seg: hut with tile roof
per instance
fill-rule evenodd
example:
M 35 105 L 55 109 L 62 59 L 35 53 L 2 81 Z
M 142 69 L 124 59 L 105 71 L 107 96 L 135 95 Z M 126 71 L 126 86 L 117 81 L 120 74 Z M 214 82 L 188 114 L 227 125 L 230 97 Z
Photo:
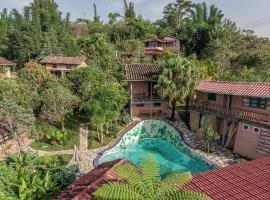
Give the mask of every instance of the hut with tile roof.
M 79 56 L 65 56 L 55 55 L 51 55 L 46 57 L 40 62 L 46 67 L 47 71 L 48 70 L 53 74 L 59 77 L 61 77 L 61 76 L 69 73 L 74 70 L 84 67 L 88 67 L 87 66 L 86 62 L 87 60 L 86 56 L 83 55 Z
M 11 78 L 15 78 L 16 76 L 16 63 L 13 62 L 2 57 L 0 57 L 0 73 L 4 75 L 6 77 Z
M 254 159 L 270 155 L 270 82 L 238 82 L 216 81 L 200 81 L 197 86 L 196 90 L 197 94 L 197 99 L 193 102 L 192 102 L 190 114 L 190 126 L 193 131 L 199 131 L 199 129 L 208 126 L 212 126 L 220 135 L 220 141 L 224 146 L 233 148 L 234 152 L 246 157 Z
M 157 82 L 157 76 L 159 72 L 158 66 L 153 64 L 126 64 L 125 67 L 126 78 L 128 85 L 130 96 L 130 100 L 129 104 L 131 117 L 164 117 L 168 115 L 168 104 L 166 99 L 162 99 L 159 95 L 157 91 L 155 90 L 155 86 Z

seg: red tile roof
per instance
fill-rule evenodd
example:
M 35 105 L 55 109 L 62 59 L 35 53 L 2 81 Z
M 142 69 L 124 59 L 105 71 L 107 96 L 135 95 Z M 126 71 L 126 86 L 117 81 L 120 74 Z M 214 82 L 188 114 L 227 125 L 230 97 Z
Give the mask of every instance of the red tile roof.
M 79 65 L 86 61 L 87 60 L 86 56 L 82 55 L 83 56 L 63 56 L 51 55 L 46 57 L 40 62 L 43 64 L 64 64 Z
M 208 171 L 193 175 L 193 179 L 186 187 L 196 191 L 203 192 L 211 197 L 215 200 L 270 200 L 270 157 L 260 159 L 247 162 L 242 164 L 232 165 L 228 167 Z
M 200 81 L 197 86 L 196 89 L 198 91 L 210 93 L 226 94 L 230 95 L 249 96 L 265 97 L 269 98 L 270 96 L 270 82 L 237 82 L 217 81 Z
M 135 80 L 141 81 L 144 80 L 153 80 L 154 77 L 159 74 L 159 69 L 157 65 L 151 64 L 126 64 L 125 66 L 126 78 L 128 81 Z
M 2 57 L 0 57 L 0 66 L 3 65 L 7 66 L 8 65 L 12 65 L 12 66 L 17 64 L 13 62 Z
M 121 159 L 123 160 L 119 160 L 110 162 L 100 165 L 96 168 L 76 181 L 65 189 L 59 194 L 51 199 L 56 200 L 69 200 L 74 199 L 85 200 L 89 200 L 89 199 L 93 200 L 95 199 L 91 194 L 99 187 L 103 184 L 106 183 L 114 181 L 122 181 L 123 179 L 116 173 L 115 168 L 117 166 L 121 164 L 125 164 L 133 166 L 134 168 L 138 168 L 136 166 L 131 163 L 126 159 Z

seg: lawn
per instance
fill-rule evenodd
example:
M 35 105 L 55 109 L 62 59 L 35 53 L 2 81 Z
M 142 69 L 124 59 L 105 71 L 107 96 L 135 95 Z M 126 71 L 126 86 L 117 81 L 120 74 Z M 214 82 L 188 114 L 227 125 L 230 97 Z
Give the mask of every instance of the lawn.
M 73 149 L 74 147 L 74 145 L 79 145 L 79 127 L 80 123 L 76 120 L 72 118 L 65 120 L 65 128 L 68 134 L 68 139 L 62 144 L 51 144 L 47 142 L 40 140 L 37 139 L 35 142 L 33 142 L 31 146 L 35 149 L 37 150 L 52 151 L 57 151 L 62 150 Z M 36 125 L 41 134 L 45 134 L 49 131 L 61 131 L 60 127 L 58 126 L 51 125 L 45 122 L 41 122 L 39 120 Z

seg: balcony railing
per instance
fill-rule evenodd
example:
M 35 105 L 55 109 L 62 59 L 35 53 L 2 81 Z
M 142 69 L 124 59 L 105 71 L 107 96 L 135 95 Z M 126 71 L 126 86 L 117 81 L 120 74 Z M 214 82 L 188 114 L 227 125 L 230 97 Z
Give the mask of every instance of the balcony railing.
M 270 125 L 270 114 L 268 115 L 264 114 L 256 113 L 249 111 L 232 107 L 228 108 L 224 106 L 212 104 L 207 102 L 195 102 L 191 104 L 191 109 L 212 113 L 215 113 L 229 118 L 242 120 L 247 121 L 255 122 L 267 125 Z

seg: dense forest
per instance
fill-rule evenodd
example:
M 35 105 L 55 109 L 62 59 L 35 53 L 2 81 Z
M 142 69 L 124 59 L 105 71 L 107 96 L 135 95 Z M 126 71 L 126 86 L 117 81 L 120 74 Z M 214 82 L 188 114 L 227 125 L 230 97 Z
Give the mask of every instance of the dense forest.
M 134 58 L 131 62 L 153 62 L 142 59 L 143 55 L 143 38 L 156 37 L 163 35 L 171 35 L 179 37 L 181 41 L 181 54 L 192 59 L 197 60 L 197 65 L 207 66 L 207 70 L 214 70 L 216 74 L 212 79 L 231 80 L 254 81 L 265 81 L 269 80 L 270 52 L 270 43 L 268 38 L 261 38 L 257 36 L 250 30 L 242 30 L 233 22 L 229 19 L 225 17 L 222 11 L 214 5 L 208 6 L 204 3 L 195 4 L 187 0 L 178 0 L 167 5 L 164 10 L 162 19 L 153 22 L 146 20 L 141 16 L 136 14 L 136 9 L 133 2 L 123 1 L 124 14 L 116 13 L 108 13 L 108 22 L 102 22 L 98 13 L 98 8 L 94 5 L 94 11 L 88 11 L 94 13 L 94 19 L 78 19 L 74 22 L 71 22 L 69 13 L 64 16 L 58 9 L 58 5 L 52 0 L 35 0 L 30 5 L 25 7 L 21 13 L 14 9 L 9 12 L 6 8 L 0 14 L 0 55 L 15 61 L 21 66 L 31 59 L 41 60 L 44 56 L 51 54 L 76 55 L 82 53 L 86 54 L 89 58 L 90 64 L 105 67 L 111 67 L 117 65 L 115 56 L 117 51 L 124 52 L 134 52 Z

